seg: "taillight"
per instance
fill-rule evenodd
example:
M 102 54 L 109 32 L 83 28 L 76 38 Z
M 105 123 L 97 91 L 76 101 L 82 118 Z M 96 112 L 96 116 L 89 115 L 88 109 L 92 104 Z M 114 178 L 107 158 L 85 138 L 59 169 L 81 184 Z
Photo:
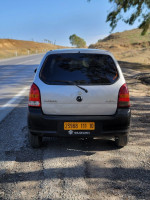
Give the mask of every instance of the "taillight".
M 118 108 L 130 107 L 130 101 L 129 92 L 126 84 L 125 84 L 123 85 L 122 85 L 119 91 L 118 102 Z
M 33 83 L 30 89 L 29 98 L 29 100 L 28 105 L 31 106 L 36 107 L 40 107 L 41 106 L 41 102 L 40 93 L 39 89 L 36 84 Z

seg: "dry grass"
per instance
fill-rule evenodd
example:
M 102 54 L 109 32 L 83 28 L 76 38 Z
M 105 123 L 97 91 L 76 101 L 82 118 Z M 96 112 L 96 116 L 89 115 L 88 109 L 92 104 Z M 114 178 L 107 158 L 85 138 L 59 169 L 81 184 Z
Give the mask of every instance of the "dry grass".
M 17 40 L 9 39 L 0 39 L 0 59 L 12 57 L 16 56 L 32 54 L 41 53 L 51 50 L 63 48 L 65 48 L 66 47 L 50 44 L 45 43 L 41 43 L 30 41 Z
M 141 63 L 149 65 L 150 63 L 150 29 L 145 36 L 141 36 L 141 30 L 139 29 L 133 29 L 135 30 L 126 31 L 119 33 L 115 33 L 110 35 L 104 39 L 100 41 L 99 41 L 95 44 L 90 45 L 89 48 L 104 49 L 109 51 L 113 53 L 116 58 L 117 59 L 123 61 L 131 62 L 136 63 Z

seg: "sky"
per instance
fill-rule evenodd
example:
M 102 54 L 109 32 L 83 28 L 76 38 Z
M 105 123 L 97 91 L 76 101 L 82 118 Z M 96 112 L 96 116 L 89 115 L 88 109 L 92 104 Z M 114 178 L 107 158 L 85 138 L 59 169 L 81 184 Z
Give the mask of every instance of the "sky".
M 94 43 L 110 34 L 111 29 L 108 22 L 106 24 L 106 19 L 109 12 L 113 10 L 114 5 L 107 0 L 91 0 L 91 2 L 87 2 L 87 0 L 0 0 L 0 38 L 5 38 L 25 40 L 31 40 L 41 42 L 45 39 L 47 39 L 58 45 L 71 46 L 69 39 L 69 35 L 75 34 L 82 38 L 86 41 L 87 45 Z M 113 32 L 121 32 L 125 30 L 129 30 L 138 27 L 138 21 L 134 25 L 130 26 L 123 22 L 119 22 L 117 26 Z

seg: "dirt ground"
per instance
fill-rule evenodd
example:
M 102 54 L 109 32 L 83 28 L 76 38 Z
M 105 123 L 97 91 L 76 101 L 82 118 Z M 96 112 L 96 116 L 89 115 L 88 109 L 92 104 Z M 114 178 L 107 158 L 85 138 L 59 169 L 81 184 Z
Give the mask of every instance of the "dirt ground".
M 65 47 L 48 43 L 43 43 L 31 41 L 16 40 L 12 39 L 0 39 L 0 59 L 2 59 L 14 57 L 27 55 L 43 53 L 47 52 L 47 51 L 56 49 L 65 48 Z
M 141 63 L 145 64 L 150 65 L 150 28 L 144 36 L 142 35 L 141 34 L 142 30 L 140 29 L 133 29 L 131 30 L 121 32 L 113 33 L 101 40 L 94 44 L 92 44 L 88 47 L 91 48 L 102 49 L 110 51 L 114 55 L 117 60 L 119 60 L 132 63 Z
M 150 85 L 145 83 L 140 78 L 144 73 L 148 77 L 148 68 L 139 65 L 136 70 L 130 70 L 131 66 L 136 64 L 121 63 L 130 91 L 132 115 L 131 121 L 130 140 L 128 145 L 119 149 L 115 147 L 113 140 L 95 139 L 91 141 L 75 139 L 55 139 L 51 140 L 47 138 L 44 139 L 43 147 L 39 149 L 32 149 L 29 145 L 28 141 L 27 124 L 26 120 L 27 114 L 27 96 L 21 103 L 0 125 L 0 199 L 29 200 L 29 199 L 62 200 L 60 199 L 69 200 L 123 200 L 132 200 L 143 199 L 150 200 Z

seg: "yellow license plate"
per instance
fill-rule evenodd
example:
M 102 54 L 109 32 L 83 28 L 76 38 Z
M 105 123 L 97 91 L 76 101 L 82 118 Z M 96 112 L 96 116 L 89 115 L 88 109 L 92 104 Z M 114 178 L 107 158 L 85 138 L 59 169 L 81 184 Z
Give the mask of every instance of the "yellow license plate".
M 64 130 L 95 130 L 95 122 L 64 122 Z

